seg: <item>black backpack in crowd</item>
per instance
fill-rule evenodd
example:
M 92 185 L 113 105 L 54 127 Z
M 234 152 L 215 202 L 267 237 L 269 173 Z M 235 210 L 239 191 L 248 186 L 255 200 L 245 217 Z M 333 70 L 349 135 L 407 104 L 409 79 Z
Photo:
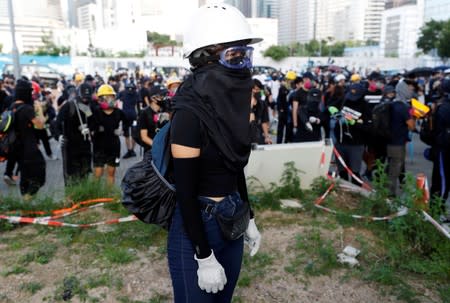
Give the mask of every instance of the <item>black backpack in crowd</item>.
M 122 180 L 121 186 L 122 192 L 122 204 L 129 212 L 133 214 L 140 220 L 148 224 L 155 224 L 165 229 L 169 229 L 176 203 L 175 190 L 172 173 L 170 145 L 169 134 L 170 136 L 170 123 L 168 123 L 154 136 L 152 149 L 146 152 L 142 161 L 135 164 L 127 170 Z
M 312 88 L 314 89 L 309 90 L 306 99 L 306 106 L 307 112 L 309 116 L 314 116 L 318 117 L 318 116 L 320 112 L 320 105 L 322 101 L 322 95 L 320 90 L 316 88 Z
M 383 102 L 376 105 L 372 110 L 372 131 L 374 136 L 379 137 L 386 139 L 391 139 L 391 123 L 390 119 L 391 103 L 389 102 Z
M 0 162 L 4 162 L 8 159 L 8 155 L 17 138 L 17 134 L 15 128 L 15 116 L 18 111 L 24 106 L 22 105 L 15 108 L 13 107 L 3 112 L 0 117 Z

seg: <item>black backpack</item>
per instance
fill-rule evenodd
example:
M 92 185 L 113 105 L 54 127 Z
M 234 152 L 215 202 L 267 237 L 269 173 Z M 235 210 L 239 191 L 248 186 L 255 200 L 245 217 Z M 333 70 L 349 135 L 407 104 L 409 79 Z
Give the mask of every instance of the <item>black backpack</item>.
M 1 114 L 0 119 L 0 162 L 4 162 L 8 159 L 8 155 L 14 144 L 16 142 L 17 136 L 15 124 L 15 116 L 18 111 L 24 106 L 20 105 L 17 107 L 12 107 Z
M 310 90 L 309 89 L 306 99 L 306 107 L 308 115 L 313 116 L 318 116 L 320 112 L 320 106 L 322 99 L 322 95 L 320 90 L 315 88 L 314 88 Z
M 419 134 L 420 138 L 421 141 L 430 146 L 434 144 L 435 142 L 435 135 L 433 131 L 433 119 L 432 115 L 427 115 L 422 121 L 420 128 Z
M 170 143 L 169 139 L 170 129 L 170 123 L 168 123 L 158 131 L 153 140 L 152 149 L 146 152 L 142 161 L 135 164 L 127 170 L 121 184 L 122 194 L 122 204 L 129 212 L 133 214 L 140 220 L 149 224 L 155 224 L 165 229 L 169 229 L 176 203 L 175 190 L 172 180 L 172 173 Z
M 391 114 L 390 116 L 391 108 L 391 102 L 383 102 L 376 105 L 372 110 L 372 132 L 374 136 L 379 137 L 386 139 L 391 139 Z

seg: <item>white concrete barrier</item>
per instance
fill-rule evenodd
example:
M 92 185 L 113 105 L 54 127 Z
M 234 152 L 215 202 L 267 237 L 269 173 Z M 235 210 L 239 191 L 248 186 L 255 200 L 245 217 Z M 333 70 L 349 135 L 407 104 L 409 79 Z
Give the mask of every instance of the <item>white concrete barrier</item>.
M 300 170 L 300 184 L 302 189 L 308 189 L 315 178 L 326 175 L 329 169 L 333 146 L 330 140 L 323 141 L 300 143 L 284 144 L 264 145 L 260 145 L 252 151 L 247 165 L 245 171 L 247 179 L 250 177 L 256 178 L 265 188 L 269 188 L 271 183 L 279 184 L 283 172 L 285 168 L 285 163 L 293 161 L 296 168 Z

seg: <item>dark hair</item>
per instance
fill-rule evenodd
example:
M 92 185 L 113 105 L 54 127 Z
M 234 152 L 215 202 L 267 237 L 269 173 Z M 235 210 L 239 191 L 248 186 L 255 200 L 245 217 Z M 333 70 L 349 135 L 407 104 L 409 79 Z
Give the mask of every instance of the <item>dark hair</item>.
M 265 88 L 264 87 L 262 83 L 257 79 L 253 79 L 253 87 L 255 87 L 255 86 L 261 89 Z

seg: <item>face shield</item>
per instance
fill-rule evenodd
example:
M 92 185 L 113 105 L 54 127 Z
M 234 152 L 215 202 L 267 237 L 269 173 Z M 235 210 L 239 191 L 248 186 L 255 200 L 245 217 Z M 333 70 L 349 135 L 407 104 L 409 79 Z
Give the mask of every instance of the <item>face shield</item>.
M 248 69 L 252 68 L 252 63 L 253 47 L 243 46 L 232 46 L 221 51 L 219 55 L 220 55 L 219 63 L 224 66 L 231 69 L 241 69 L 248 68 Z

